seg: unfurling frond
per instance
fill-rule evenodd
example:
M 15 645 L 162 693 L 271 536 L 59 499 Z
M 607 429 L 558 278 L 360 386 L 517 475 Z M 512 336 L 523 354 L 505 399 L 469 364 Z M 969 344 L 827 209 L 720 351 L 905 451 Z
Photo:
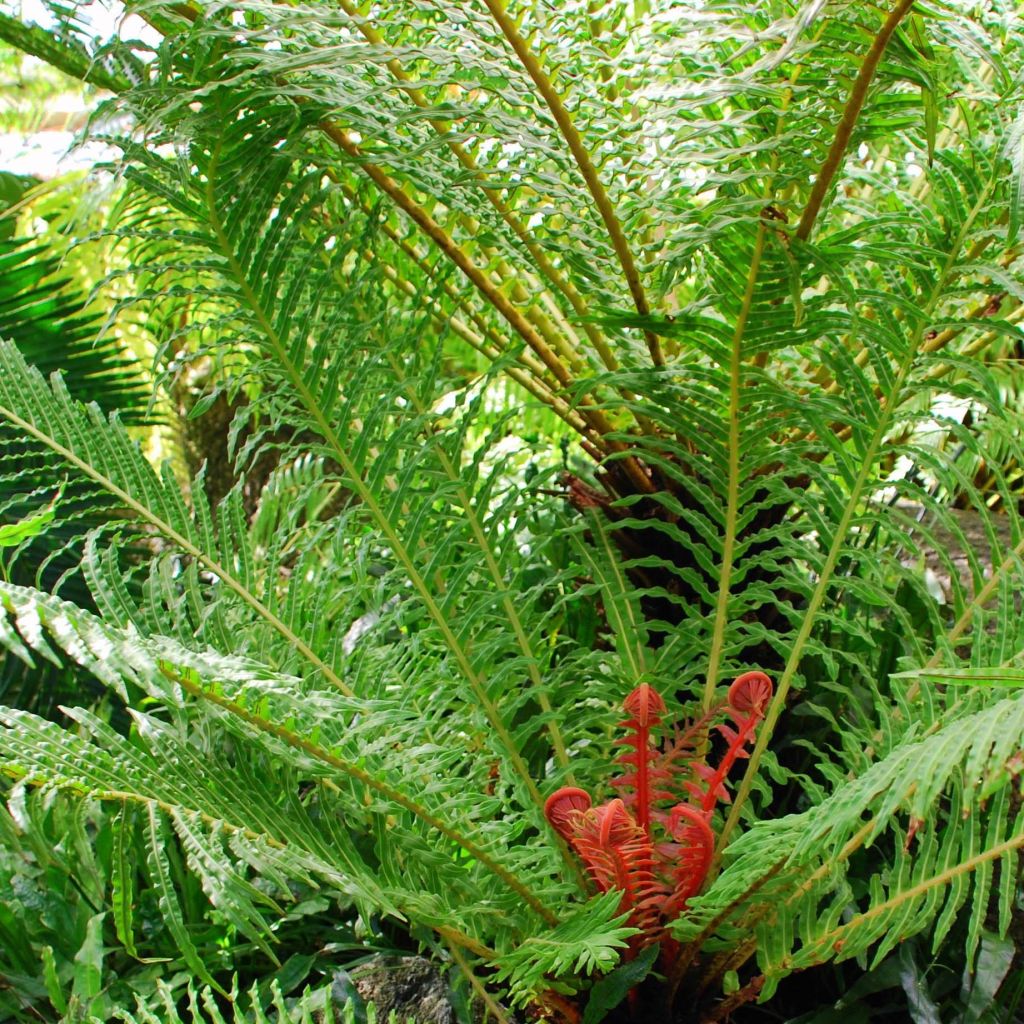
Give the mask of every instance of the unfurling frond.
M 716 766 L 696 754 L 684 764 L 679 761 L 680 746 L 672 743 L 662 752 L 653 743 L 652 730 L 657 730 L 666 707 L 660 694 L 644 682 L 627 696 L 623 706 L 632 717 L 619 725 L 630 733 L 618 742 L 633 749 L 616 760 L 627 769 L 611 782 L 628 797 L 593 806 L 588 793 L 575 787 L 561 787 L 548 798 L 544 811 L 553 828 L 571 844 L 600 893 L 619 892 L 621 912 L 628 913 L 628 923 L 640 933 L 630 944 L 631 950 L 663 941 L 665 928 L 685 911 L 689 900 L 702 889 L 712 862 L 716 840 L 710 822 L 717 801 L 730 799 L 723 783 L 734 761 L 744 755 L 772 695 L 771 681 L 761 672 L 750 672 L 736 677 L 723 710 L 733 719 L 735 727 L 717 726 L 727 745 Z M 678 949 L 668 942 L 661 953 L 669 965 Z M 676 802 L 683 792 L 696 803 Z M 706 728 L 709 723 L 707 715 L 700 723 Z M 679 776 L 690 779 L 680 785 Z

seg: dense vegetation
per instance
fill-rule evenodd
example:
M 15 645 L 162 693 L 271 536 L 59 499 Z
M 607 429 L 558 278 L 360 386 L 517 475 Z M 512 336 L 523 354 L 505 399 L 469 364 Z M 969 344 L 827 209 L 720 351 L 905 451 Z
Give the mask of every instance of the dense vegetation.
M 424 950 L 448 968 L 464 1016 L 473 1000 L 499 1020 L 530 1012 L 554 1021 L 742 1019 L 1009 1020 L 1019 997 L 1021 771 L 1024 766 L 1020 360 L 1024 197 L 1024 24 L 1014 1 L 552 2 L 400 0 L 390 3 L 130 2 L 147 39 L 97 38 L 58 2 L 46 27 L 0 14 L 0 39 L 107 93 L 89 129 L 120 149 L 108 205 L 81 218 L 49 210 L 62 229 L 37 239 L 30 192 L 0 253 L 0 637 L 7 700 L 0 743 L 9 815 L 0 819 L 0 1014 L 13 1019 L 301 1019 L 350 993 L 345 966 L 374 950 Z M 92 297 L 57 267 L 70 241 L 103 259 Z

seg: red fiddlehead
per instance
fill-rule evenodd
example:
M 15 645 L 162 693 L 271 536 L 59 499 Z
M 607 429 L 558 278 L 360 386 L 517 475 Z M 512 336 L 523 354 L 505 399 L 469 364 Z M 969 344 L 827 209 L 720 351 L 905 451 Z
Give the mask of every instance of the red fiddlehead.
M 550 795 L 544 811 L 553 829 L 574 848 L 597 888 L 603 892 L 616 889 L 622 892 L 621 909 L 630 912 L 630 923 L 642 931 L 631 944 L 634 949 L 664 939 L 666 925 L 685 911 L 687 904 L 702 888 L 713 857 L 715 837 L 711 824 L 715 803 L 731 799 L 724 783 L 736 759 L 743 758 L 772 697 L 772 684 L 766 675 L 755 671 L 740 675 L 730 686 L 726 702 L 682 733 L 662 752 L 653 741 L 651 732 L 660 726 L 666 709 L 662 698 L 648 683 L 639 684 L 623 703 L 630 717 L 621 724 L 628 734 L 615 742 L 630 749 L 615 760 L 628 769 L 612 782 L 622 796 L 595 807 L 585 790 L 566 786 Z M 724 711 L 733 721 L 716 727 L 727 745 L 716 767 L 697 757 L 693 739 Z M 681 787 L 694 798 L 694 803 L 677 803 L 668 810 L 672 777 L 685 771 L 693 776 Z M 651 838 L 655 824 L 665 834 L 658 843 Z
M 717 730 L 728 745 L 716 768 L 701 762 L 692 762 L 691 767 L 702 782 L 689 782 L 685 788 L 700 802 L 701 809 L 709 814 L 719 800 L 727 804 L 731 799 L 724 783 L 735 761 L 749 756 L 746 747 L 753 739 L 758 725 L 762 719 L 773 692 L 771 681 L 761 672 L 754 671 L 740 675 L 730 684 L 725 710 L 733 720 L 735 728 L 724 724 L 717 725 Z
M 590 796 L 583 790 L 573 787 L 563 787 L 551 794 L 545 803 L 545 816 L 556 832 L 565 840 L 571 842 L 575 829 L 574 813 L 589 810 L 592 802 Z

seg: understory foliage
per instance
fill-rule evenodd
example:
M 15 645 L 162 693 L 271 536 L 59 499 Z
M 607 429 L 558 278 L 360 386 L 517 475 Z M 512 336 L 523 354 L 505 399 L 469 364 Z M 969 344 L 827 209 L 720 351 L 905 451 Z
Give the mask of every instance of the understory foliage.
M 772 1000 L 786 976 L 834 961 L 881 966 L 912 936 L 925 956 L 955 938 L 968 972 L 1014 925 L 1024 828 L 1017 778 L 1024 764 L 1021 425 L 1012 377 L 1021 354 L 1024 25 L 1012 0 L 521 3 L 488 0 L 298 3 L 132 0 L 150 42 L 95 39 L 60 6 L 46 30 L 0 15 L 2 38 L 112 92 L 91 128 L 120 147 L 123 187 L 108 230 L 126 261 L 111 315 L 146 319 L 160 388 L 191 368 L 208 381 L 193 418 L 226 401 L 235 485 L 213 503 L 202 483 L 149 464 L 134 432 L 38 370 L 22 337 L 0 341 L 0 422 L 44 455 L 55 486 L 84 487 L 106 512 L 98 522 L 58 499 L 47 522 L 74 563 L 50 589 L 0 582 L 0 644 L 27 665 L 76 662 L 106 684 L 131 717 L 121 729 L 92 707 L 66 707 L 60 723 L 14 707 L 0 712 L 3 771 L 20 784 L 130 815 L 162 921 L 213 1006 L 230 995 L 230 965 L 208 963 L 183 920 L 182 878 L 196 880 L 216 913 L 271 963 L 298 893 L 322 892 L 340 917 L 390 921 L 448 955 L 494 1014 L 533 1011 L 555 1019 L 720 1020 L 747 1002 Z M 111 885 L 109 927 L 130 954 L 141 921 L 125 881 Z M 603 863 L 614 831 L 644 864 L 637 899 Z M 134 1019 L 168 1019 L 155 991 Z M 616 751 L 626 697 L 632 753 Z

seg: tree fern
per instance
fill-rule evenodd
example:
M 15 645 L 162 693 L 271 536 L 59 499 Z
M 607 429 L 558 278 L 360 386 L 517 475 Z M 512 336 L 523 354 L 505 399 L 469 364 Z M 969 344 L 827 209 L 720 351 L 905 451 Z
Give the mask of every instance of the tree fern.
M 45 382 L 9 344 L 0 345 L 0 417 L 125 510 L 125 522 L 91 533 L 81 562 L 102 617 L 5 586 L 3 642 L 22 655 L 59 651 L 148 696 L 126 738 L 80 708 L 75 735 L 10 711 L 3 743 L 18 777 L 146 807 L 155 877 L 166 828 L 239 930 L 270 943 L 254 877 L 310 879 L 455 942 L 517 996 L 571 1017 L 588 969 L 608 971 L 623 934 L 600 900 L 572 909 L 586 883 L 541 813 L 545 797 L 567 783 L 603 795 L 618 705 L 641 682 L 660 687 L 679 725 L 717 705 L 723 682 L 752 667 L 772 675 L 776 692 L 730 807 L 714 819 L 718 843 L 708 885 L 671 929 L 680 948 L 659 995 L 662 1011 L 682 992 L 713 1020 L 720 979 L 740 969 L 744 996 L 769 997 L 785 974 L 836 958 L 886 957 L 897 941 L 928 930 L 939 943 L 962 914 L 972 962 L 991 901 L 1004 932 L 1020 828 L 1011 791 L 1023 724 L 1014 695 L 946 683 L 1019 666 L 1019 419 L 989 358 L 1019 340 L 1019 14 L 1013 5 L 807 3 L 559 6 L 404 1 L 387 6 L 293 7 L 255 1 L 227 6 L 149 3 L 136 7 L 161 36 L 156 60 L 139 68 L 115 39 L 98 52 L 142 78 L 111 83 L 135 132 L 122 140 L 124 188 L 112 229 L 130 254 L 130 304 L 164 318 L 162 360 L 209 361 L 225 394 L 246 396 L 230 438 L 240 471 L 271 451 L 276 467 L 250 521 L 238 488 L 215 507 L 150 467 L 124 430 Z M 972 548 L 954 504 L 968 508 L 989 549 L 958 559 L 947 538 Z M 157 554 L 145 567 L 122 565 L 117 547 L 144 537 Z M 931 559 L 951 577 L 941 603 L 929 592 L 920 566 Z M 508 394 L 503 377 L 532 403 L 529 412 L 493 410 Z M 174 922 L 174 891 L 161 885 L 165 917 Z M 591 608 L 591 633 L 577 629 L 576 608 Z M 580 443 L 570 460 L 554 448 L 566 436 Z M 536 440 L 506 440 L 530 420 Z

